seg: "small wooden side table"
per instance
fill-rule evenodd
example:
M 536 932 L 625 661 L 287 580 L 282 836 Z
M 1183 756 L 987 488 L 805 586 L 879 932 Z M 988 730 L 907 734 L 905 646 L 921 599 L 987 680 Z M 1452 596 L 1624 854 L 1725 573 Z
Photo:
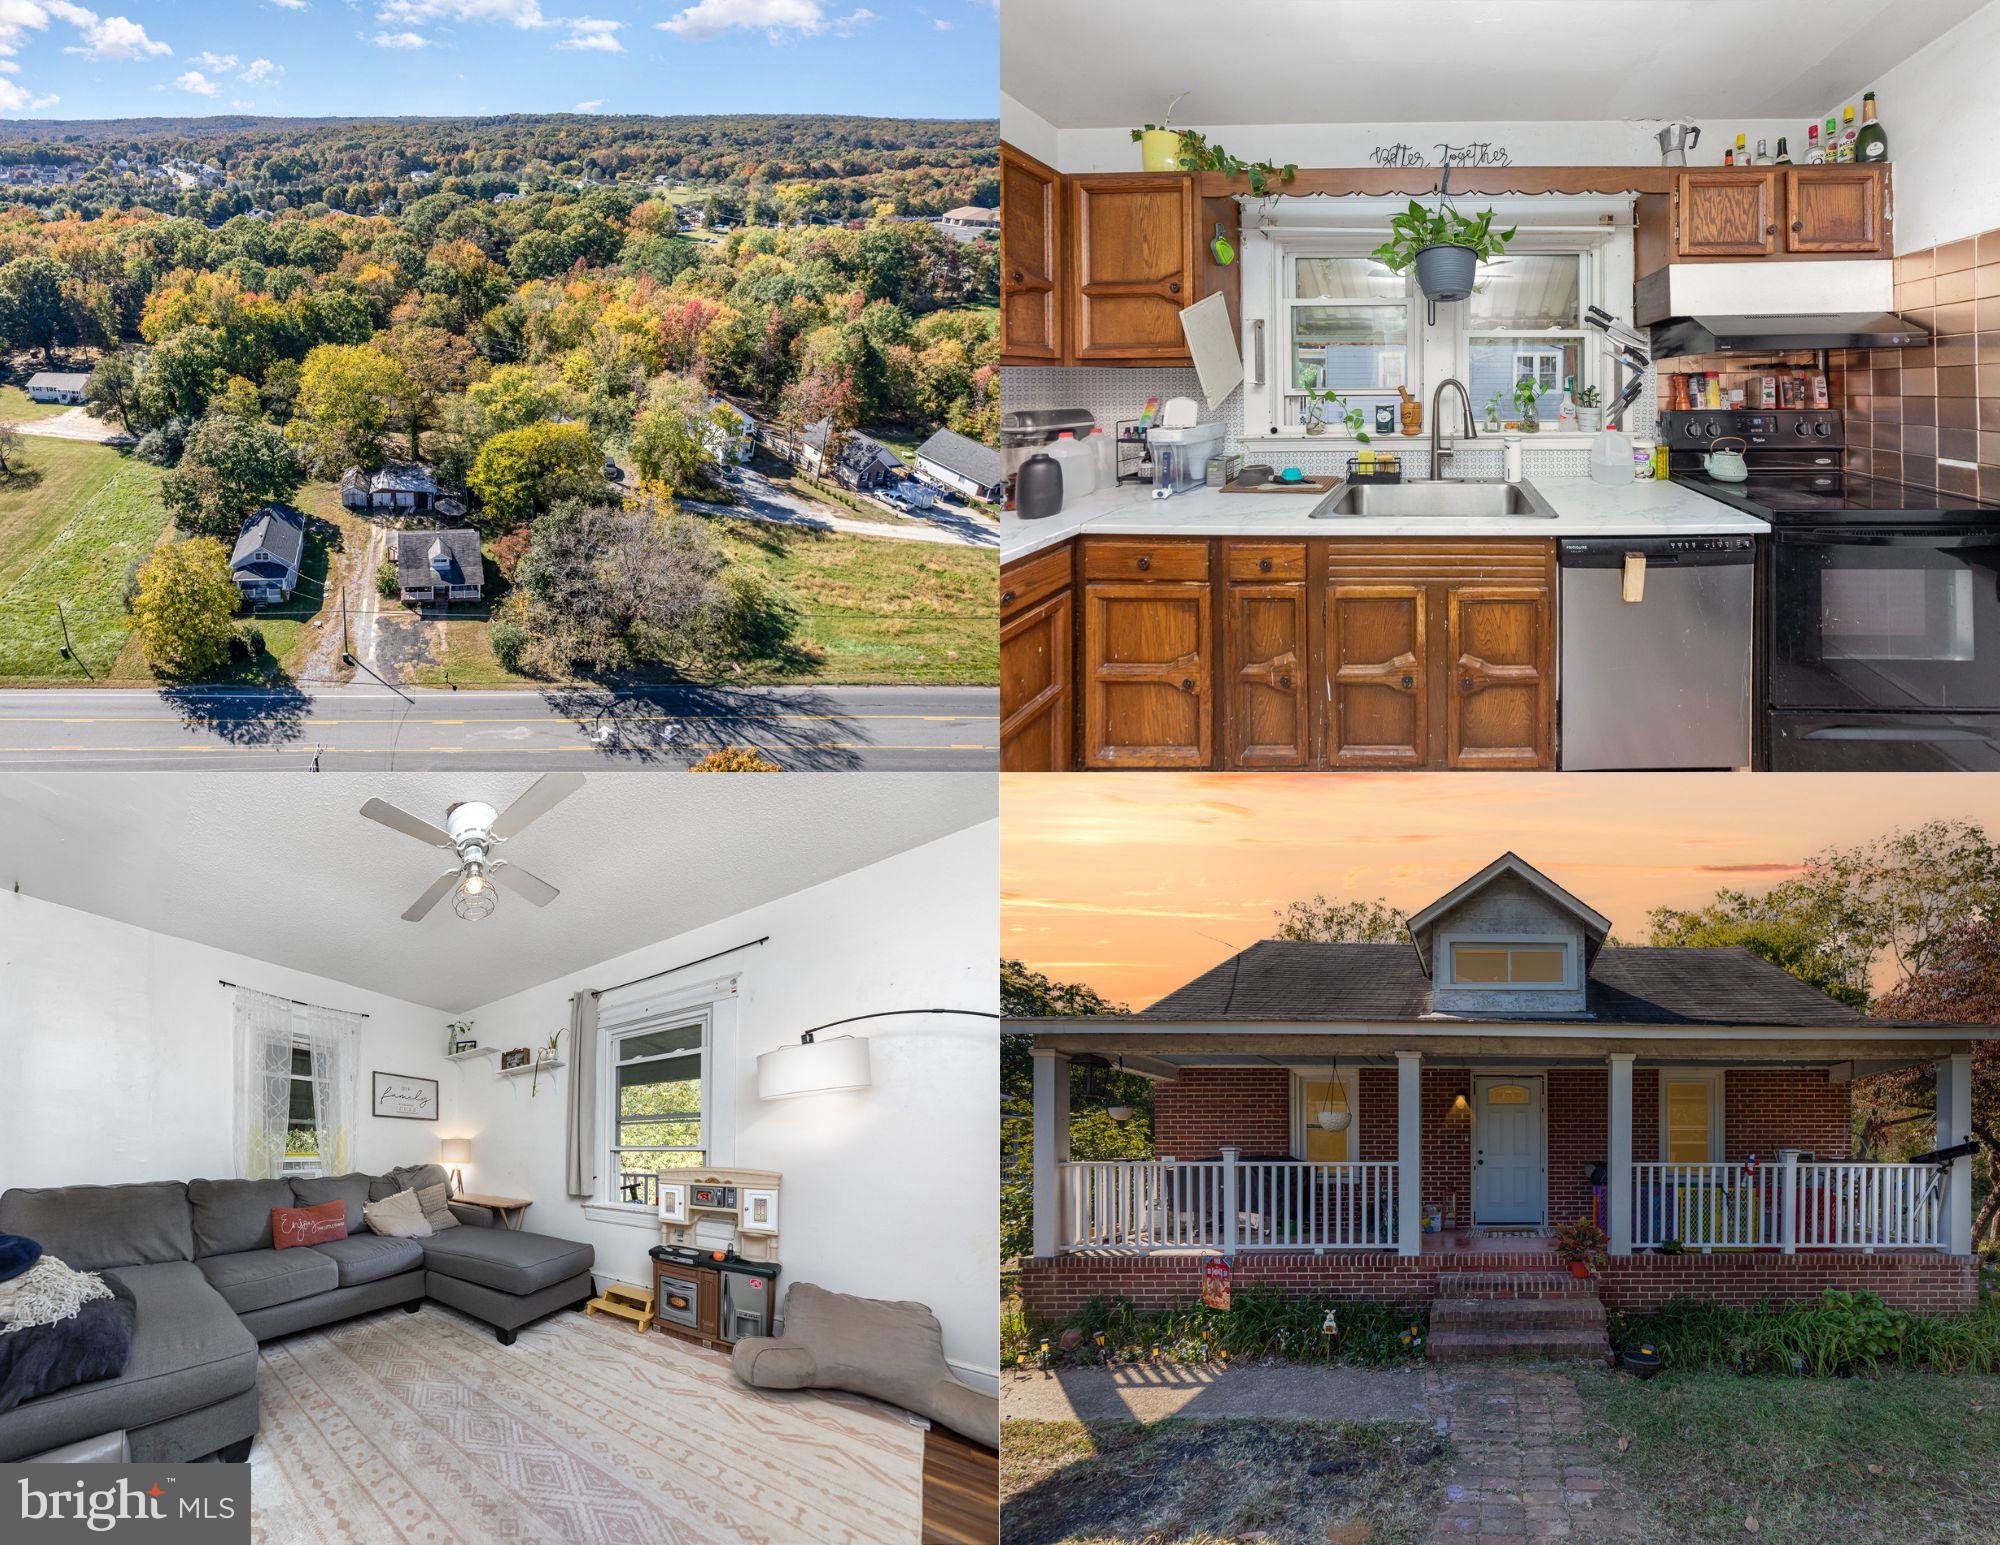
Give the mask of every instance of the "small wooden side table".
M 466 1192 L 461 1192 L 449 1200 L 467 1205 L 484 1207 L 490 1210 L 501 1225 L 516 1231 L 520 1231 L 526 1209 L 532 1204 L 531 1199 L 525 1199 Z

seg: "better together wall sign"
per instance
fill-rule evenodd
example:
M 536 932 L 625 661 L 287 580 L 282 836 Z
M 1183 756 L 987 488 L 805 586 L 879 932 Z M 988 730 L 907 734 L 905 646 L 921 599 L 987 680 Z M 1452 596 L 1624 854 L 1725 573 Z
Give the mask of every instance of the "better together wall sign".
M 1507 166 L 1512 164 L 1511 154 L 1505 147 L 1486 141 L 1474 141 L 1460 146 L 1438 141 L 1432 148 L 1434 154 L 1428 157 L 1414 145 L 1406 142 L 1377 146 L 1370 153 L 1370 161 L 1377 166 L 1400 167 L 1420 167 L 1432 165 L 1463 167 Z

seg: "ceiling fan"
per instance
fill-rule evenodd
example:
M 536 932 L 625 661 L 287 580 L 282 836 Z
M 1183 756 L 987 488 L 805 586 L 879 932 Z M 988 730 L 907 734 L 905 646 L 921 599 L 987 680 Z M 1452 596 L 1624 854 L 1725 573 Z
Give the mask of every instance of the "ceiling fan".
M 545 774 L 502 812 L 479 800 L 453 803 L 447 809 L 443 828 L 375 797 L 361 807 L 361 815 L 433 846 L 455 852 L 458 864 L 435 880 L 401 916 L 407 922 L 420 922 L 448 892 L 453 894 L 453 910 L 459 918 L 473 922 L 489 915 L 497 905 L 497 886 L 504 870 L 505 885 L 540 908 L 558 898 L 559 890 L 508 859 L 494 856 L 494 850 L 585 784 L 584 776 L 574 773 Z

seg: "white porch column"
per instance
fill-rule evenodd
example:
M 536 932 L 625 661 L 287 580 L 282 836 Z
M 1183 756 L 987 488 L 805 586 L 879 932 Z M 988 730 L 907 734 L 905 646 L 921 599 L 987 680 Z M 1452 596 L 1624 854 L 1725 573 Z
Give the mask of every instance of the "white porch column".
M 1038 1257 L 1054 1257 L 1064 1236 L 1062 1176 L 1059 1167 L 1070 1158 L 1070 1058 L 1064 1053 L 1037 1048 L 1032 1051 L 1033 1087 L 1033 1137 L 1032 1160 L 1033 1192 L 1033 1254 Z
M 1971 1100 L 1972 1056 L 1967 1052 L 1940 1059 L 1936 1065 L 1936 1145 L 1941 1149 L 1971 1140 Z M 1942 1235 L 1946 1250 L 1953 1255 L 1968 1255 L 1972 1250 L 1972 1159 L 1968 1156 L 1951 1161 L 1947 1175 Z
M 1633 1215 L 1632 1146 L 1633 1116 L 1633 1070 L 1635 1053 L 1615 1052 L 1608 1055 L 1609 1080 L 1606 1187 L 1607 1186 L 1609 1254 L 1626 1257 L 1632 1253 Z
M 1400 1255 L 1415 1256 L 1421 1254 L 1422 1210 L 1421 1054 L 1415 1051 L 1398 1051 L 1398 1247 Z

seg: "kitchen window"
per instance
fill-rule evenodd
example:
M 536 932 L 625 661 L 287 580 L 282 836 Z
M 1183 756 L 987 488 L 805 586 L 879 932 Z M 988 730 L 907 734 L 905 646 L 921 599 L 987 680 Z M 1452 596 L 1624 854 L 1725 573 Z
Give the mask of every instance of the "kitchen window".
M 609 1160 L 604 1187 L 606 1204 L 649 1209 L 657 1208 L 659 1170 L 704 1165 L 708 1158 L 710 1016 L 706 1011 L 666 1016 L 607 1033 L 603 1038 L 601 1137 L 607 1142 Z
M 1557 427 L 1565 382 L 1599 386 L 1608 403 L 1615 382 L 1582 318 L 1592 303 L 1628 317 L 1632 250 L 1629 204 L 1595 198 L 1573 206 L 1525 208 L 1521 200 L 1496 212 L 1497 226 L 1520 222 L 1520 233 L 1506 254 L 1480 267 L 1468 302 L 1432 305 L 1423 299 L 1412 270 L 1398 276 L 1368 254 L 1387 235 L 1367 209 L 1279 209 L 1245 248 L 1245 297 L 1264 284 L 1271 303 L 1269 379 L 1261 382 L 1265 325 L 1249 310 L 1245 436 L 1298 435 L 1312 419 L 1312 392 L 1335 391 L 1366 415 L 1365 428 L 1373 436 L 1375 406 L 1399 401 L 1397 387 L 1406 387 L 1424 403 L 1426 436 L 1435 386 L 1449 376 L 1465 383 L 1478 422 L 1496 395 L 1502 420 L 1520 417 L 1513 395 L 1517 380 L 1533 379 L 1544 436 Z M 1444 426 L 1458 432 L 1459 410 L 1447 404 Z M 1321 409 L 1334 437 L 1345 437 L 1330 408 Z M 1325 230 L 1304 226 L 1308 218 L 1343 222 Z

